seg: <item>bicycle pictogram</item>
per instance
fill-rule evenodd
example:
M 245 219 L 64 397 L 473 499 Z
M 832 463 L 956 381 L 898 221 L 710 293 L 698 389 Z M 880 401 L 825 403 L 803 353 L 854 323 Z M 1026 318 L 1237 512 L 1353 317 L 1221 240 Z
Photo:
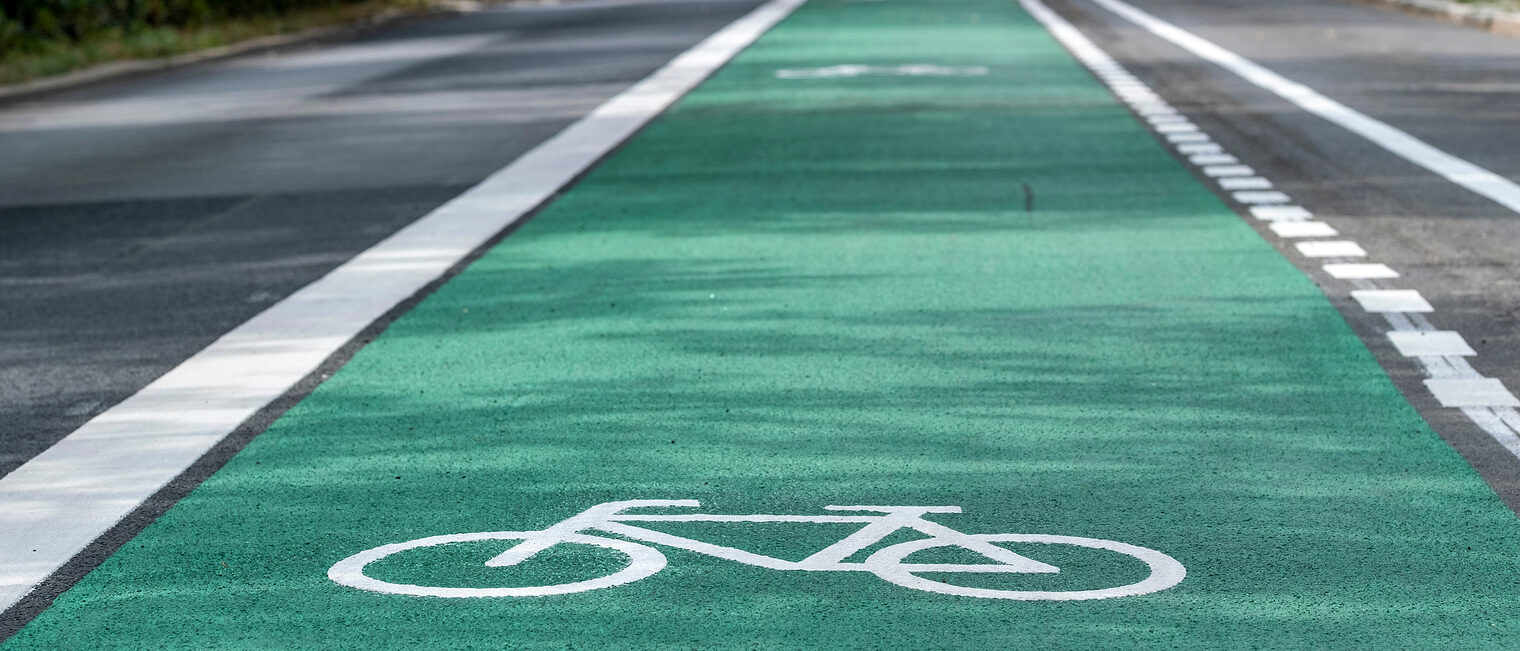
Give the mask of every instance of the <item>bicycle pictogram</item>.
M 393 594 L 452 598 L 545 596 L 567 594 L 621 585 L 653 576 L 667 565 L 667 557 L 649 543 L 695 552 L 727 560 L 780 571 L 833 572 L 868 572 L 895 585 L 940 594 L 1007 600 L 1088 600 L 1140 595 L 1169 589 L 1185 578 L 1184 565 L 1162 552 L 1121 542 L 1083 537 L 1037 534 L 967 534 L 924 518 L 926 514 L 961 513 L 958 506 L 825 506 L 826 515 L 749 515 L 626 513 L 633 508 L 699 507 L 697 500 L 632 500 L 603 503 L 547 528 L 534 531 L 500 531 L 433 536 L 372 548 L 339 561 L 328 570 L 328 577 L 338 584 L 362 590 Z M 491 568 L 513 567 L 557 545 L 572 544 L 592 546 L 618 552 L 627 558 L 627 566 L 606 576 L 554 585 L 488 588 L 423 586 L 388 582 L 365 575 L 365 566 L 395 554 L 427 547 L 486 540 L 522 541 L 484 563 Z M 918 576 L 922 574 L 1055 574 L 1061 569 L 994 544 L 1000 542 L 1064 545 L 1114 552 L 1146 563 L 1150 573 L 1138 582 L 1106 588 L 1063 591 L 998 589 L 960 586 Z M 737 522 L 860 523 L 863 527 L 801 561 L 789 561 L 673 535 L 631 524 L 641 522 Z M 987 563 L 905 563 L 914 553 L 942 547 L 958 547 L 985 556 Z M 914 530 L 928 537 L 886 546 L 855 563 L 846 560 L 902 529 Z M 623 538 L 592 535 L 589 530 L 613 534 Z

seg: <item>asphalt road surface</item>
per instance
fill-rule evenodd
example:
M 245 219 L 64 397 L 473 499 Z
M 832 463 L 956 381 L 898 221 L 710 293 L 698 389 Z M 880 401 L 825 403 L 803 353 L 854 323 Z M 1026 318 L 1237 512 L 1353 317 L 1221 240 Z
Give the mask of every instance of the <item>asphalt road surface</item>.
M 299 47 L 55 94 L 0 109 L 0 305 L 0 475 L 8 473 L 89 419 L 125 398 L 237 325 L 484 178 L 756 4 L 750 1 L 600 2 L 504 9 L 419 21 L 353 41 Z
M 1114 0 L 632 1 L 591 1 L 424 19 L 365 35 L 126 79 L 0 106 L 0 507 L 0 641 L 6 648 L 274 646 L 758 646 L 1007 648 L 1011 646 L 1508 646 L 1520 628 L 1511 612 L 1520 542 L 1520 425 L 1507 390 L 1520 389 L 1520 214 L 1335 123 L 1313 92 L 1516 183 L 1520 171 L 1520 42 L 1360 5 L 1323 0 L 1271 3 L 1134 0 L 1144 19 Z M 1202 59 L 1198 37 L 1308 88 L 1294 89 Z M 237 444 L 183 445 L 202 421 Z M 365 316 L 336 336 L 323 327 L 349 305 Z M 245 420 L 240 391 L 274 405 Z M 508 205 L 532 218 L 481 227 Z M 415 267 L 446 282 L 396 281 Z

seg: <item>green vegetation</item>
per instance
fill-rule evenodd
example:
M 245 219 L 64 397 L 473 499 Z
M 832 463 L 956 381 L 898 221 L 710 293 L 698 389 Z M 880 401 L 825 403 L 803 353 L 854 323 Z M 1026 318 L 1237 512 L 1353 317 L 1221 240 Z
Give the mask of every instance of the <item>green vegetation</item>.
M 231 44 L 246 39 L 356 21 L 388 13 L 419 11 L 438 3 L 434 0 L 0 0 L 0 83 L 13 83 L 69 71 L 95 63 L 115 60 L 162 57 Z

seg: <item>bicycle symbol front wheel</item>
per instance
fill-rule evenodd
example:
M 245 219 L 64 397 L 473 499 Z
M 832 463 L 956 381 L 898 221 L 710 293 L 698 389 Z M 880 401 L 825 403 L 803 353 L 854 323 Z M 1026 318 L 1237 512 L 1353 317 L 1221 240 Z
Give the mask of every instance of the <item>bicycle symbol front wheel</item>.
M 545 537 L 543 532 L 499 531 L 435 536 L 373 548 L 343 559 L 328 570 L 329 579 L 341 585 L 362 590 L 391 594 L 456 598 L 543 596 L 575 593 L 634 582 L 659 572 L 667 563 L 665 556 L 652 547 L 626 541 L 579 534 L 553 536 L 553 544 L 571 543 L 595 546 L 619 552 L 628 558 L 628 567 L 608 575 L 576 582 L 543 586 L 487 588 L 434 587 L 391 583 L 367 576 L 364 572 L 366 566 L 394 554 L 415 549 L 456 543 L 491 540 L 540 540 Z
M 1011 542 L 1068 545 L 1111 551 L 1130 556 L 1146 563 L 1150 569 L 1148 577 L 1134 584 L 1093 590 L 1059 591 L 1008 590 L 959 586 L 919 577 L 914 572 L 925 573 L 989 573 L 1010 572 L 995 564 L 975 565 L 921 565 L 902 562 L 912 554 L 932 548 L 958 545 L 954 540 L 930 538 L 901 543 L 884 548 L 871 555 L 866 562 L 878 577 L 900 586 L 941 594 L 997 599 L 1029 601 L 1068 601 L 1101 599 L 1140 595 L 1167 589 L 1180 583 L 1186 575 L 1185 566 L 1169 556 L 1154 550 L 1115 541 L 1069 536 L 1030 534 L 984 534 L 967 536 L 986 543 Z

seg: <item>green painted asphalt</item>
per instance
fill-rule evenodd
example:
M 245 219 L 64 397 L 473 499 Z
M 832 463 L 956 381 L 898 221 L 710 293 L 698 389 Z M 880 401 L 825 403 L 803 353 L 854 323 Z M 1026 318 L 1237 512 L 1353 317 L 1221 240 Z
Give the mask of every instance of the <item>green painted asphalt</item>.
M 1011 646 L 1513 647 L 1520 522 L 1415 414 L 1318 289 L 1204 188 L 1011 0 L 812 0 L 539 215 L 387 330 L 324 385 L 13 638 L 4 648 L 409 647 L 642 647 L 1005 648 Z M 1110 539 L 1165 552 L 1188 568 L 1181 585 L 1148 595 L 1079 602 L 1007 602 L 908 590 L 862 572 L 782 572 L 661 546 L 670 566 L 637 583 L 561 596 L 453 599 L 362 592 L 327 580 L 331 565 L 364 549 L 433 535 L 544 528 L 598 503 L 629 499 L 700 499 L 709 513 L 819 514 L 824 504 L 960 505 L 965 513 L 930 516 L 965 533 L 1038 533 Z M 462 587 L 563 583 L 617 571 L 620 558 L 585 546 L 561 546 L 512 569 L 482 565 L 512 543 L 493 541 L 434 548 L 376 562 L 369 574 L 393 582 Z M 1142 579 L 1145 569 L 1109 553 L 1009 546 L 1063 568 L 1061 574 L 935 578 L 978 586 L 1042 590 L 1090 589 Z M 664 523 L 649 527 L 796 561 L 842 537 L 847 525 Z M 777 79 L 776 69 L 912 63 L 988 67 L 987 76 Z

